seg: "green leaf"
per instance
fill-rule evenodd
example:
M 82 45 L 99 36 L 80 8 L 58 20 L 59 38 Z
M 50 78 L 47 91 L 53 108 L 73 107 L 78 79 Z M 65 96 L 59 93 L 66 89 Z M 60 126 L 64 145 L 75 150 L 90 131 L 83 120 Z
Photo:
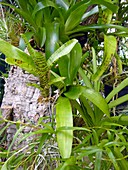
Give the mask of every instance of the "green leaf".
M 48 23 L 44 26 L 46 26 L 46 35 L 45 50 L 46 60 L 48 60 L 51 55 L 58 49 L 59 35 L 59 24 L 58 22 L 54 22 L 52 23 Z
M 72 149 L 73 135 L 73 130 L 59 130 L 58 132 L 58 129 L 64 126 L 67 127 L 65 126 L 69 127 L 73 127 L 73 121 L 72 110 L 70 102 L 68 98 L 64 97 L 62 97 L 60 96 L 57 102 L 56 107 L 56 121 L 57 137 L 57 141 L 60 153 L 63 159 L 64 158 L 69 158 L 71 154 Z
M 73 83 L 74 79 L 76 76 L 76 75 L 81 63 L 82 51 L 81 47 L 79 43 L 77 43 L 72 50 L 70 54 L 70 61 L 69 65 L 70 63 L 69 70 L 69 74 L 68 72 L 70 83 L 71 85 Z
M 79 32 L 83 32 L 94 31 L 97 29 L 107 29 L 114 28 L 118 30 L 120 30 L 126 33 L 128 33 L 128 29 L 125 27 L 119 25 L 109 24 L 96 24 L 94 25 L 82 26 L 78 26 L 78 27 L 71 31 L 66 32 L 67 35 Z
M 94 104 L 104 113 L 109 117 L 110 117 L 110 114 L 109 109 L 107 103 L 100 93 L 97 92 L 93 89 L 86 89 L 84 90 L 82 95 L 86 97 L 86 98 Z M 98 114 L 97 112 L 96 114 Z
M 115 158 L 113 153 L 112 152 L 109 148 L 106 148 L 107 153 L 109 157 L 115 168 L 115 170 L 120 170 L 120 169 Z
M 68 17 L 65 24 L 65 29 L 66 33 L 74 29 L 75 30 L 74 28 L 79 25 L 82 19 L 82 17 L 87 8 L 91 5 L 96 4 L 104 5 L 105 6 L 114 12 L 117 12 L 118 8 L 118 6 L 114 5 L 113 4 L 103 0 L 94 0 L 86 1 L 88 0 L 84 0 L 82 1 L 81 1 L 77 3 L 68 11 Z
M 69 85 L 70 81 L 69 80 L 69 64 L 70 60 L 69 55 L 66 55 L 62 57 L 58 60 L 59 71 L 61 76 L 66 78 L 65 79 L 65 81 L 64 79 L 65 85 Z
M 91 82 L 82 68 L 78 68 L 80 69 L 78 70 L 80 75 L 82 78 L 85 84 L 88 88 L 93 88 L 92 83 Z
M 104 39 L 104 58 L 102 63 L 99 67 L 96 73 L 92 75 L 92 79 L 95 81 L 99 80 L 102 75 L 108 67 L 109 64 L 116 50 L 117 42 L 115 37 L 113 36 L 106 36 L 105 34 Z
M 32 30 L 36 30 L 38 28 L 33 19 L 31 15 L 32 14 L 28 12 L 18 8 L 10 4 L 4 3 L 0 3 L 2 4 L 10 7 L 11 8 L 17 13 L 25 19 L 32 27 L 31 28 Z
M 107 103 L 100 93 L 96 91 L 93 89 L 88 88 L 80 86 L 74 86 L 70 87 L 69 91 L 65 93 L 64 93 L 66 97 L 70 98 L 71 99 L 76 99 L 80 97 L 80 95 L 83 95 L 85 97 L 95 105 L 104 113 L 109 117 L 110 115 L 109 111 L 109 107 L 108 107 Z
M 13 145 L 19 134 L 24 128 L 22 125 L 16 132 L 14 136 L 13 135 L 13 139 L 10 145 L 9 144 L 8 153 L 9 153 L 11 149 L 11 148 Z
M 109 108 L 112 108 L 119 105 L 120 104 L 125 102 L 128 101 L 128 94 L 126 95 L 125 95 L 113 101 L 112 101 L 108 104 Z
M 60 7 L 64 9 L 66 12 L 69 8 L 69 4 L 68 0 L 56 0 L 56 4 Z
M 73 39 L 71 40 L 70 40 L 64 44 L 51 55 L 51 56 L 47 61 L 47 65 L 50 67 L 52 67 L 55 62 L 60 58 L 63 56 L 67 55 L 69 52 L 70 54 L 70 52 L 78 41 L 79 40 Z
M 128 166 L 128 161 L 125 160 L 123 155 L 120 151 L 120 148 L 116 147 L 114 147 L 114 155 L 117 156 L 115 157 L 119 159 L 118 163 L 123 170 L 127 170 Z
M 36 31 L 34 37 L 35 35 L 35 39 L 39 47 L 43 47 L 46 39 L 46 29 L 43 27 L 38 27 L 38 30 Z
M 102 155 L 102 151 L 100 151 L 96 153 L 95 167 L 95 169 L 93 170 L 101 170 L 101 165 Z
M 26 62 L 23 62 L 23 61 L 8 57 L 4 60 L 8 63 L 8 64 L 17 66 L 23 69 L 32 74 L 36 76 L 36 71 L 34 67 Z
M 125 87 L 128 86 L 128 78 L 126 78 L 126 79 L 122 81 L 119 85 L 112 90 L 106 98 L 107 104 L 114 96 L 115 95 L 119 92 Z
M 20 8 L 24 11 L 29 12 L 27 8 L 29 4 L 27 0 L 26 2 L 23 0 L 15 0 L 17 1 Z
M 7 57 L 12 58 L 26 62 L 29 64 L 32 64 L 34 67 L 34 63 L 31 57 L 21 50 L 7 42 L 1 39 L 0 40 L 0 51 L 6 55 Z
M 79 24 L 84 13 L 87 7 L 87 4 L 83 4 L 79 6 L 74 10 L 72 11 L 66 21 L 65 26 L 65 32 L 67 32 L 73 29 L 78 25 L 79 25 Z
M 47 0 L 43 0 L 42 2 L 38 2 L 33 11 L 32 16 L 35 17 L 36 13 L 40 11 L 41 10 L 42 10 L 47 7 L 51 7 L 49 6 L 56 8 L 58 7 L 55 5 L 56 4 L 51 1 Z
M 71 86 L 68 91 L 69 92 L 64 93 L 64 95 L 70 99 L 74 100 L 79 98 L 80 96 L 81 94 L 82 96 L 83 91 L 83 87 L 81 86 Z

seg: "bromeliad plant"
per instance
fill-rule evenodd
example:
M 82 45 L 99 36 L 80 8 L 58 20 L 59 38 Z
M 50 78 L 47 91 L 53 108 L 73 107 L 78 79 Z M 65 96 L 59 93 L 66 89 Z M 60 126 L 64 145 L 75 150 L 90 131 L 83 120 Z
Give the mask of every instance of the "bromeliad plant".
M 49 97 L 48 89 L 52 84 L 59 90 L 59 97 L 56 103 L 56 122 L 53 124 L 57 127 L 55 128 L 43 123 L 44 129 L 40 129 L 25 136 L 24 139 L 29 135 L 42 134 L 41 138 L 38 139 L 39 148 L 35 155 L 31 153 L 32 157 L 38 165 L 37 158 L 41 152 L 41 149 L 49 134 L 56 134 L 57 141 L 62 160 L 58 168 L 56 169 L 93 169 L 97 170 L 114 168 L 118 170 L 119 168 L 127 169 L 127 154 L 128 150 L 127 143 L 127 133 L 128 117 L 125 115 L 113 116 L 111 110 L 118 105 L 128 100 L 127 94 L 125 96 L 112 100 L 115 95 L 122 89 L 128 85 L 128 79 L 126 79 L 113 89 L 111 93 L 105 98 L 101 95 L 101 83 L 107 69 L 113 57 L 116 56 L 117 42 L 116 38 L 112 35 L 116 34 L 123 36 L 128 33 L 127 29 L 119 25 L 111 24 L 113 15 L 117 10 L 119 8 L 110 1 L 73 1 L 69 1 L 65 0 L 61 1 L 29 1 L 17 0 L 19 8 L 9 5 L 12 8 L 24 18 L 29 24 L 31 32 L 21 35 L 28 49 L 29 55 L 1 39 L 0 40 L 0 51 L 6 55 L 6 61 L 11 64 L 16 65 L 38 77 L 40 82 L 40 86 L 31 84 L 40 89 L 43 97 Z M 81 46 L 76 39 L 69 39 L 76 36 L 75 34 L 80 35 L 87 31 L 92 32 L 96 29 L 101 29 L 101 41 L 104 37 L 104 54 L 100 62 L 100 66 L 97 65 L 98 59 L 98 50 L 92 47 L 90 52 L 83 54 Z M 103 12 L 104 15 L 99 17 L 97 25 L 87 25 L 83 26 L 79 24 L 93 14 L 99 13 Z M 33 36 L 40 50 L 45 45 L 45 54 L 36 50 L 30 46 L 29 37 Z M 3 165 L 3 169 L 14 159 L 16 154 L 14 153 Z M 87 64 L 89 65 L 89 69 L 87 68 L 83 69 L 83 63 L 87 58 L 91 58 Z M 89 12 L 84 12 L 91 4 L 99 4 L 95 7 Z M 117 30 L 110 36 L 108 32 L 108 28 L 116 28 Z M 104 5 L 102 10 L 102 5 Z M 16 165 L 20 166 L 21 164 Z

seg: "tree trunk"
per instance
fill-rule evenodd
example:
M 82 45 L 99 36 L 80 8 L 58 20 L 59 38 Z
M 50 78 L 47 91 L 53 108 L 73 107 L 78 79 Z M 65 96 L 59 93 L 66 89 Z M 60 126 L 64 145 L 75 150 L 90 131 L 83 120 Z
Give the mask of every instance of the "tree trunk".
M 5 91 L 1 107 L 3 117 L 6 119 L 13 121 L 19 121 L 23 123 L 28 123 L 32 125 L 38 124 L 37 123 L 40 117 L 49 116 L 50 116 L 51 113 L 50 108 L 50 101 L 40 101 L 40 93 L 39 89 L 36 88 L 31 86 L 28 86 L 27 83 L 38 83 L 38 78 L 33 76 L 32 74 L 29 74 L 21 69 L 15 66 L 12 66 L 9 73 L 9 77 L 6 79 L 5 90 Z M 25 127 L 19 134 L 17 139 L 14 143 L 12 149 L 16 149 L 26 145 L 27 141 L 22 142 L 20 146 L 17 144 L 19 140 L 23 137 L 25 133 L 28 133 L 33 130 L 31 127 Z M 16 132 L 16 126 L 15 124 L 11 124 L 8 128 L 6 132 L 7 134 L 7 149 L 12 141 L 13 137 Z M 50 117 L 48 119 L 43 122 L 45 122 L 50 121 Z

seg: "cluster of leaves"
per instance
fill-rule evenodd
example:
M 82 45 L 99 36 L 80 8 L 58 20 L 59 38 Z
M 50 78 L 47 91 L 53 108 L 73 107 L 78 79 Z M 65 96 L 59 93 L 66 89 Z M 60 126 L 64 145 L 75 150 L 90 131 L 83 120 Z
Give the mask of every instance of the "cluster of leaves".
M 2 164 L 2 170 L 7 169 L 9 165 L 11 168 L 15 169 L 21 166 L 25 167 L 27 164 L 31 169 L 36 168 L 40 163 L 39 159 L 42 155 L 42 147 L 44 150 L 45 142 L 48 141 L 52 136 L 54 141 L 57 141 L 60 154 L 62 159 L 56 158 L 58 165 L 57 170 L 76 169 L 93 169 L 97 170 L 114 168 L 118 170 L 122 168 L 127 170 L 128 165 L 127 160 L 127 154 L 128 150 L 127 139 L 128 133 L 127 131 L 128 119 L 127 115 L 113 115 L 112 112 L 116 106 L 128 100 L 128 96 L 127 94 L 116 99 L 113 97 L 128 85 L 128 78 L 125 79 L 115 87 L 112 90 L 107 97 L 103 97 L 101 90 L 102 79 L 106 76 L 105 72 L 109 67 L 110 63 L 115 56 L 120 67 L 121 60 L 117 52 L 117 41 L 116 36 L 122 37 L 126 37 L 128 33 L 128 29 L 120 25 L 125 21 L 120 21 L 121 24 L 116 25 L 117 21 L 114 17 L 119 15 L 118 13 L 121 9 L 121 4 L 118 8 L 118 1 L 104 0 L 77 1 L 75 0 L 35 1 L 37 0 L 29 1 L 17 0 L 19 8 L 12 5 L 3 3 L 3 4 L 13 8 L 15 12 L 19 14 L 28 24 L 29 34 L 28 32 L 23 35 L 20 41 L 20 49 L 1 39 L 0 40 L 0 51 L 6 55 L 6 60 L 9 64 L 16 65 L 40 78 L 40 73 L 37 74 L 37 67 L 40 66 L 40 62 L 43 66 L 41 74 L 48 73 L 48 82 L 43 79 L 43 88 L 47 83 L 49 86 L 54 85 L 60 92 L 56 105 L 56 110 L 55 123 L 54 121 L 50 124 L 43 124 L 44 129 L 39 129 L 24 136 L 23 140 L 32 135 L 36 135 L 38 136 L 36 140 L 28 146 L 12 153 L 8 149 L 8 156 L 5 151 L 0 153 L 4 155 L 0 157 L 8 157 L 5 163 Z M 89 48 L 84 53 L 80 44 L 76 38 L 79 36 L 85 36 L 85 32 L 87 32 L 91 35 L 98 34 L 95 42 L 97 42 L 97 46 L 93 47 L 89 43 Z M 92 17 L 96 14 L 100 15 L 99 16 L 96 24 L 86 25 L 81 24 L 91 17 Z M 39 50 L 44 50 L 45 54 L 39 52 L 31 47 L 28 41 L 31 37 L 33 37 Z M 103 55 L 100 61 L 100 65 L 97 64 L 99 60 L 98 56 L 100 40 L 104 43 Z M 16 133 L 11 145 L 12 145 L 21 129 L 26 125 L 18 122 L 21 126 Z M 21 50 L 27 45 L 30 55 Z M 90 11 L 86 12 L 87 8 L 94 5 Z M 29 148 L 25 156 L 23 151 L 27 148 Z M 108 30 L 114 27 L 114 33 Z M 122 18 L 126 11 L 125 8 L 122 13 Z M 17 156 L 19 161 L 14 161 Z M 36 59 L 41 59 L 42 60 L 37 62 Z M 89 69 L 85 66 L 89 64 Z

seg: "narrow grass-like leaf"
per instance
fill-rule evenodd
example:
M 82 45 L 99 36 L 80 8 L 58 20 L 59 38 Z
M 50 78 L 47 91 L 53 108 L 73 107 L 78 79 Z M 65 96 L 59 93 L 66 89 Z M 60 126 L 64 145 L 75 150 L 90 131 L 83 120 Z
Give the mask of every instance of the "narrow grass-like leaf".
M 128 86 L 128 78 L 126 78 L 126 79 L 122 81 L 119 85 L 112 90 L 106 98 L 107 104 L 114 96 L 115 95 L 119 92 L 125 87 Z
M 108 104 L 109 108 L 112 108 L 119 105 L 120 104 L 125 102 L 128 101 L 128 94 L 126 95 L 125 95 L 113 101 L 112 101 Z
M 28 145 L 25 146 L 25 147 L 21 149 L 16 152 L 14 152 L 14 154 L 7 159 L 4 163 L 1 169 L 2 170 L 8 170 L 8 165 L 10 160 L 14 158 L 13 157 L 27 148 L 28 148 Z
M 120 169 L 115 158 L 115 157 L 112 152 L 109 148 L 106 148 L 107 153 L 109 157 L 115 168 L 115 170 L 120 170 Z
M 69 31 L 66 33 L 67 35 L 79 32 L 88 32 L 90 30 L 91 31 L 95 31 L 97 29 L 107 29 L 114 28 L 118 30 L 122 31 L 126 33 L 128 33 L 128 29 L 125 27 L 119 25 L 109 24 L 96 24 L 94 25 L 90 25 L 86 26 L 82 27 L 84 26 L 79 26 L 73 30 L 71 31 Z
M 80 69 L 78 70 L 80 75 L 82 78 L 86 86 L 90 88 L 93 88 L 92 84 L 86 74 L 82 68 L 78 68 Z
M 95 169 L 93 170 L 101 170 L 101 165 L 102 155 L 102 151 L 100 151 L 96 153 L 95 167 Z
M 60 96 L 57 102 L 56 107 L 56 120 L 57 136 L 57 141 L 60 153 L 63 159 L 64 158 L 69 158 L 71 154 L 72 149 L 73 135 L 73 130 L 59 130 L 58 132 L 58 129 L 64 126 L 67 127 L 65 126 L 69 127 L 73 127 L 73 118 L 71 105 L 69 99 L 65 97 L 62 97 Z
M 8 149 L 8 154 L 10 152 L 11 148 L 13 145 L 19 134 L 24 128 L 22 125 L 16 132 L 10 145 Z
M 115 154 L 116 158 L 120 159 L 118 161 L 118 163 L 123 170 L 127 170 L 128 166 L 128 161 L 124 159 L 124 157 L 122 153 L 120 152 L 120 148 L 116 147 L 114 147 L 114 156 Z

